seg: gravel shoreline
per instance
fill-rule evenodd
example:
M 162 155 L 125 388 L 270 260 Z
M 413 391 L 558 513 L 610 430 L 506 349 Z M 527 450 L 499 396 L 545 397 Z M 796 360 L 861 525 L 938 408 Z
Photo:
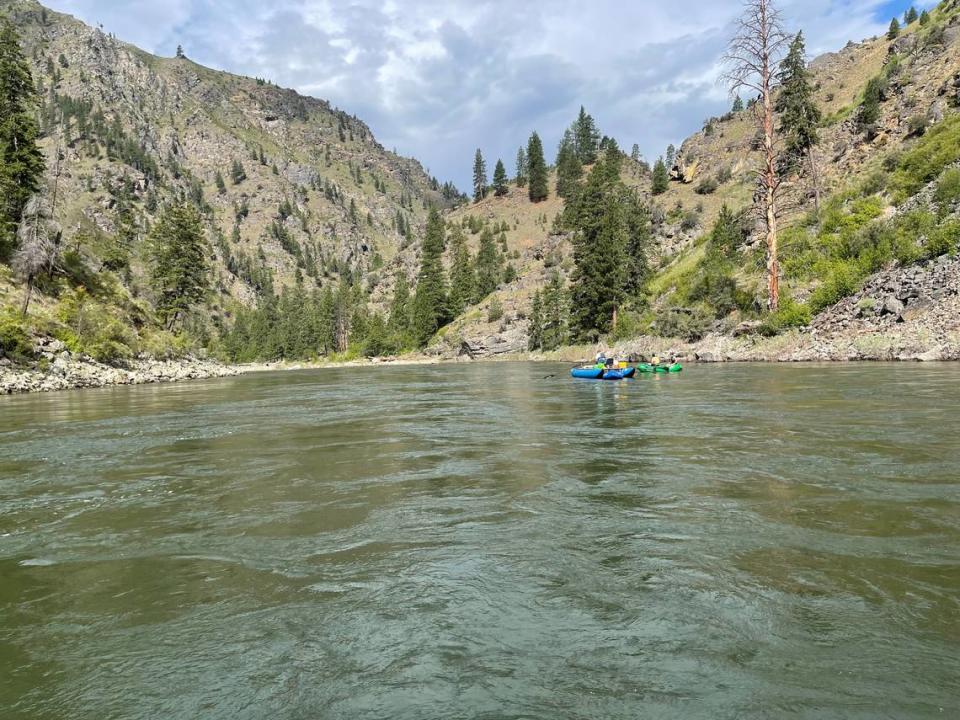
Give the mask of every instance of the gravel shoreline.
M 249 373 L 345 367 L 363 367 L 514 360 L 577 362 L 591 357 L 596 348 L 589 346 L 570 346 L 548 353 L 505 353 L 472 360 L 462 355 L 413 355 L 396 358 L 363 359 L 345 362 L 280 362 L 231 365 L 204 358 L 191 357 L 169 360 L 134 360 L 117 367 L 97 362 L 86 356 L 77 356 L 65 351 L 41 353 L 42 361 L 29 365 L 15 364 L 9 359 L 0 357 L 0 395 L 126 385 L 150 384 L 235 376 Z M 754 362 L 960 361 L 960 336 L 945 343 L 931 343 L 929 336 L 908 337 L 901 333 L 868 333 L 856 336 L 821 338 L 816 331 L 794 332 L 772 338 L 711 336 L 695 344 L 653 337 L 643 337 L 616 344 L 611 351 L 621 357 L 674 356 L 687 363 Z

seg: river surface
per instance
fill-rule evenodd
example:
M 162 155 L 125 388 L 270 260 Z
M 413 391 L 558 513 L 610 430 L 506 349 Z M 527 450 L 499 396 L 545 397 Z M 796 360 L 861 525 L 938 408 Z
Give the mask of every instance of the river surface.
M 189 383 L 0 398 L 0 717 L 7 720 L 411 718 L 955 718 L 960 716 L 960 365 L 717 366 L 618 383 L 571 380 L 564 365 L 503 363 L 286 372 Z

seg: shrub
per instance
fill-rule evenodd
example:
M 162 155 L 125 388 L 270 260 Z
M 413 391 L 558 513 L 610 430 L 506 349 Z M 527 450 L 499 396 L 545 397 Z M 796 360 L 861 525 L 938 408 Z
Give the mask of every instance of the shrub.
M 699 226 L 700 222 L 700 216 L 694 211 L 689 211 L 683 215 L 681 222 L 681 229 L 688 232 Z
M 86 353 L 99 362 L 112 363 L 131 358 L 135 353 L 137 345 L 137 337 L 133 330 L 115 317 L 116 309 L 108 307 L 91 298 L 83 288 L 64 293 L 57 311 L 57 318 L 64 325 L 56 335 L 74 352 Z
M 731 167 L 724 167 L 719 171 L 717 176 L 717 180 L 720 184 L 724 184 L 728 182 L 732 179 L 733 175 Z
M 788 329 L 808 326 L 812 319 L 811 308 L 807 304 L 798 303 L 786 294 L 781 294 L 778 311 L 768 316 L 757 330 L 760 334 L 769 336 L 776 335 Z
M 659 335 L 663 337 L 674 337 L 693 342 L 699 340 L 706 334 L 711 322 L 711 316 L 701 308 L 697 307 L 690 308 L 686 307 L 670 307 L 657 313 L 656 320 L 656 328 Z
M 5 356 L 17 359 L 29 358 L 34 354 L 27 326 L 22 317 L 10 308 L 0 312 L 0 356 Z
M 908 122 L 908 135 L 913 136 L 921 136 L 926 132 L 929 122 L 929 121 L 926 115 L 913 115 Z
M 881 170 L 877 170 L 869 175 L 863 182 L 860 189 L 861 193 L 864 197 L 877 194 L 881 192 L 885 189 L 887 181 L 887 173 Z
M 812 294 L 809 304 L 811 313 L 815 314 L 833 305 L 856 291 L 863 279 L 864 274 L 856 262 L 848 261 L 835 261 L 827 264 L 823 282 Z
M 901 203 L 918 192 L 928 183 L 936 179 L 946 167 L 960 159 L 960 116 L 951 116 L 928 131 L 913 148 L 903 153 L 898 166 L 891 179 L 890 188 L 894 193 L 895 202 Z
M 928 258 L 934 258 L 944 254 L 956 252 L 960 239 L 960 221 L 956 220 L 950 220 L 952 221 L 940 223 L 935 229 L 927 238 L 923 248 L 923 254 Z
M 494 297 L 491 301 L 488 310 L 488 322 L 495 322 L 503 318 L 504 312 L 502 304 L 498 298 Z
M 709 177 L 704 179 L 696 186 L 695 191 L 697 194 L 706 195 L 714 193 L 718 188 L 718 181 L 711 177 Z
M 960 201 L 960 168 L 950 168 L 941 177 L 937 185 L 934 198 L 940 209 L 941 216 L 946 215 L 950 210 L 952 205 Z

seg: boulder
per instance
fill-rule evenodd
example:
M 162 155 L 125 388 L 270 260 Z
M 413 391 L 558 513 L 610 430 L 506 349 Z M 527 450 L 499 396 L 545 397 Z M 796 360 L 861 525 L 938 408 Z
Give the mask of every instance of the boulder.
M 880 315 L 893 315 L 900 318 L 905 308 L 904 303 L 899 300 L 896 296 L 892 295 L 886 298 L 881 308 Z
M 724 361 L 724 359 L 718 352 L 703 350 L 705 351 L 699 351 L 695 353 L 695 360 L 699 363 L 719 363 Z

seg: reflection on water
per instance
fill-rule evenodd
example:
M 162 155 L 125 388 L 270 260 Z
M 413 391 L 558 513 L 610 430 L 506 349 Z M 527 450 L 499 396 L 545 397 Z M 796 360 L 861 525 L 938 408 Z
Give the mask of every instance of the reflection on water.
M 564 367 L 515 363 L 279 373 L 183 384 L 0 398 L 0 705 L 2 718 L 241 718 L 954 717 L 960 710 L 960 461 L 956 460 L 960 369 L 952 366 L 714 367 L 620 383 L 571 381 Z

